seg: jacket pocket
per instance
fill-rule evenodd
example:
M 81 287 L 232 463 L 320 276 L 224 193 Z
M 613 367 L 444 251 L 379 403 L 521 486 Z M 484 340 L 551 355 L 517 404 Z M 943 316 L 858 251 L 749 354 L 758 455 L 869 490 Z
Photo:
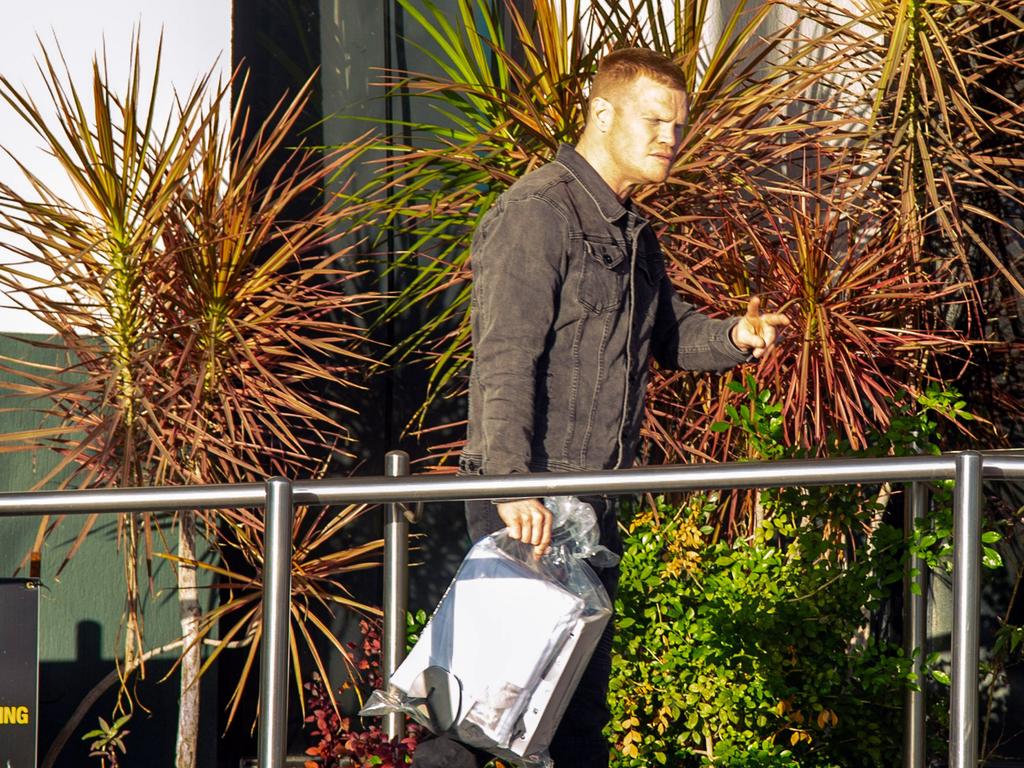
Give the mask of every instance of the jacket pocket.
M 602 313 L 616 309 L 621 305 L 625 283 L 625 272 L 624 255 L 620 247 L 613 243 L 583 241 L 584 251 L 579 275 L 578 292 L 578 300 L 589 312 Z

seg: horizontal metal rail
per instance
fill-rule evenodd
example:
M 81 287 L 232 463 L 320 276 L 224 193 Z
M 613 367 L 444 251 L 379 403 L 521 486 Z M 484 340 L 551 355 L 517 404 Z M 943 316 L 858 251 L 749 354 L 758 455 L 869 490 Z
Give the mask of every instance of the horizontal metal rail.
M 896 483 L 925 482 L 956 479 L 956 453 L 937 456 L 890 457 L 873 459 L 817 459 L 764 462 L 657 466 L 605 471 L 477 476 L 436 475 L 401 477 L 355 477 L 292 481 L 294 504 L 369 503 L 400 503 L 583 494 L 623 494 L 657 491 L 758 488 L 891 482 Z M 267 502 L 264 483 L 247 484 L 47 491 L 0 494 L 0 516 L 21 516 L 107 512 L 171 511 L 182 508 L 262 507 Z M 991 479 L 1024 478 L 1024 455 L 983 454 L 982 476 Z
M 954 479 L 956 486 L 954 517 L 956 553 L 954 579 L 955 606 L 952 645 L 952 678 L 950 766 L 960 768 L 976 765 L 977 672 L 979 607 L 976 593 L 980 579 L 980 549 L 975 541 L 980 517 L 982 479 L 1004 480 L 1024 478 L 1024 456 L 1001 452 L 970 453 L 866 459 L 830 459 L 662 466 L 607 471 L 479 476 L 358 477 L 295 481 L 275 477 L 266 483 L 145 488 L 71 490 L 0 494 L 0 517 L 51 514 L 122 513 L 260 506 L 267 510 L 264 588 L 264 636 L 269 640 L 261 655 L 261 699 L 259 729 L 259 768 L 276 768 L 284 763 L 287 668 L 286 662 L 290 588 L 290 524 L 293 504 L 400 503 L 562 495 L 606 494 L 878 483 L 923 483 Z M 400 562 L 387 565 L 389 576 L 385 606 L 400 606 L 407 579 Z M 401 646 L 392 638 L 388 666 L 398 665 Z M 907 702 L 912 718 L 924 713 L 920 698 Z M 917 740 L 924 723 L 907 722 L 911 741 Z M 924 761 L 920 749 L 905 750 L 905 760 Z M 400 560 L 404 548 L 398 542 L 390 548 Z M 397 525 L 397 511 L 392 507 L 388 524 Z
M 818 459 L 763 462 L 658 466 L 606 471 L 478 476 L 435 475 L 403 477 L 352 477 L 292 482 L 294 504 L 364 503 L 400 503 L 583 494 L 625 494 L 642 492 L 827 485 L 889 482 L 902 483 L 948 480 L 956 478 L 956 453 L 937 456 L 892 457 L 872 459 Z M 0 494 L 0 516 L 28 516 L 46 514 L 83 514 L 97 512 L 171 511 L 182 508 L 263 507 L 267 501 L 264 483 L 51 491 Z M 983 476 L 992 479 L 1024 478 L 1024 456 L 983 453 Z

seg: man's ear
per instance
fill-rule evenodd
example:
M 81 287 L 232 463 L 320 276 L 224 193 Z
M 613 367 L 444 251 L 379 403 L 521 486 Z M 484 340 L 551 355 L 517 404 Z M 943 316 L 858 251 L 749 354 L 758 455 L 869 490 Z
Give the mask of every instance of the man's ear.
M 609 130 L 614 113 L 614 106 L 606 99 L 602 97 L 595 97 L 591 99 L 590 110 L 590 122 L 603 133 Z

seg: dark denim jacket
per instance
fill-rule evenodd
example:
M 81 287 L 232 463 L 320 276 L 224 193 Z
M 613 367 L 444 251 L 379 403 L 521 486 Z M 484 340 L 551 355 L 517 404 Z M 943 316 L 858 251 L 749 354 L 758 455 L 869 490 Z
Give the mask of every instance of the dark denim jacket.
M 662 367 L 719 371 L 750 359 L 728 339 L 736 319 L 710 320 L 679 298 L 668 279 L 657 239 L 648 222 L 622 204 L 599 175 L 572 147 L 562 144 L 554 161 L 518 179 L 483 217 L 474 236 L 471 259 L 473 274 L 471 320 L 474 361 L 470 378 L 468 435 L 459 468 L 463 473 L 502 474 L 528 471 L 602 469 L 631 466 L 635 457 L 651 355 Z

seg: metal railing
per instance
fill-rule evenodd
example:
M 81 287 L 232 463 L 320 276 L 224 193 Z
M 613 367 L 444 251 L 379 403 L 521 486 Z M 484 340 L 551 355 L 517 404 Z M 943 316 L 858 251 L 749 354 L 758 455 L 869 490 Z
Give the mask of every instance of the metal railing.
M 875 483 L 910 483 L 907 524 L 924 515 L 928 500 L 927 482 L 954 480 L 954 544 L 949 768 L 974 768 L 977 763 L 978 676 L 981 559 L 980 528 L 983 479 L 1024 479 L 1024 456 L 971 452 L 934 456 L 808 460 L 668 466 L 594 472 L 526 474 L 495 477 L 408 476 L 408 457 L 397 451 L 388 455 L 387 476 L 298 481 L 279 478 L 252 484 L 62 491 L 0 494 L 0 516 L 158 511 L 205 508 L 264 507 L 266 512 L 264 595 L 264 646 L 261 652 L 258 767 L 277 768 L 284 764 L 286 745 L 291 526 L 294 504 L 388 503 L 385 531 L 385 617 L 382 671 L 386 679 L 403 658 L 407 585 L 408 529 L 400 504 L 436 501 L 591 494 L 605 494 Z M 923 685 L 907 694 L 904 765 L 909 768 L 925 766 Z M 908 579 L 906 645 L 914 654 L 914 671 L 922 684 L 922 653 L 925 643 L 924 592 L 913 594 Z M 397 716 L 385 722 L 390 735 L 400 731 L 403 723 Z M 912 559 L 908 570 L 923 580 L 924 565 Z

